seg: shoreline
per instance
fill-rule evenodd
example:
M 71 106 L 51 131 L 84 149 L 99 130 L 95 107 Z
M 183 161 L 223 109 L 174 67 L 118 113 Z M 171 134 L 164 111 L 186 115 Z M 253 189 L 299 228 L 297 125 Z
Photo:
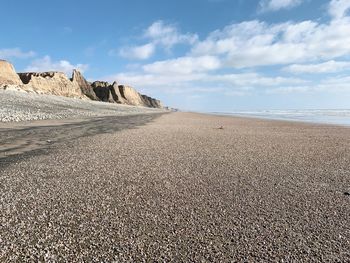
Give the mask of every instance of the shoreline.
M 293 119 L 273 117 L 268 117 L 253 115 L 244 114 L 226 113 L 217 113 L 197 112 L 192 112 L 195 113 L 206 114 L 216 116 L 229 117 L 244 118 L 260 120 L 273 121 L 278 121 L 287 122 L 298 123 L 316 125 L 323 125 L 341 127 L 346 127 L 350 128 L 350 123 L 348 124 L 342 123 L 344 124 L 338 123 L 329 122 L 323 121 L 325 122 L 319 121 L 305 120 Z

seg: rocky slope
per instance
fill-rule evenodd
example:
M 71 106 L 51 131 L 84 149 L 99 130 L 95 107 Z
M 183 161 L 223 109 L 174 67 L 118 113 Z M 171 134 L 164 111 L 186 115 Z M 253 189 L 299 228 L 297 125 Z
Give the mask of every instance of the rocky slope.
M 162 106 L 160 101 L 144 95 L 139 94 L 136 90 L 129 86 L 120 85 L 119 88 L 122 97 L 131 105 L 141 106 L 154 107 L 154 106 L 151 105 L 156 105 L 155 107 L 157 108 L 161 108 Z
M 20 73 L 16 74 L 14 67 L 8 62 L 0 59 L 0 86 L 4 89 L 11 87 L 11 89 L 21 90 L 38 93 L 38 94 L 55 95 L 67 97 L 84 99 L 137 106 L 156 108 L 163 108 L 163 107 L 160 101 L 139 93 L 132 87 L 123 85 L 119 85 L 115 82 L 111 84 L 103 81 L 96 81 L 92 83 L 89 83 L 78 70 L 74 70 L 71 78 L 69 79 L 64 73 L 58 72 L 38 72 Z
M 77 84 L 80 88 L 82 93 L 92 100 L 99 100 L 94 91 L 93 90 L 92 86 L 90 84 L 83 76 L 78 70 L 73 70 L 71 81 Z
M 21 85 L 22 83 L 19 77 L 16 73 L 14 67 L 9 62 L 2 60 L 0 60 L 0 85 Z

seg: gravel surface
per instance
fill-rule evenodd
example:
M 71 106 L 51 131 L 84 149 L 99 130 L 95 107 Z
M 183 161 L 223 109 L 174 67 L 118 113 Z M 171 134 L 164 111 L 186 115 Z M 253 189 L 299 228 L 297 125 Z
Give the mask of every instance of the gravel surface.
M 135 128 L 152 120 L 163 113 L 152 112 L 147 114 L 136 114 L 117 116 L 110 116 L 68 120 L 61 120 L 39 121 L 22 123 L 10 123 L 0 124 L 0 168 L 2 162 L 7 163 L 6 157 L 43 149 L 50 148 L 52 144 L 72 141 L 82 137 L 92 136 L 97 134 L 112 133 L 125 129 Z
M 30 93 L 24 91 L 6 90 L 0 89 L 0 122 L 15 122 L 37 120 L 74 118 L 119 115 L 117 116 L 144 113 L 157 112 L 164 110 L 142 107 L 137 107 L 125 105 L 121 105 L 101 102 L 69 98 L 51 95 L 46 95 Z
M 182 113 L 164 114 L 148 124 L 119 132 L 78 137 L 73 140 L 62 140 L 41 151 L 7 158 L 1 167 L 0 184 L 0 262 L 226 262 L 350 262 L 350 198 L 345 193 L 350 191 L 350 128 L 341 127 Z

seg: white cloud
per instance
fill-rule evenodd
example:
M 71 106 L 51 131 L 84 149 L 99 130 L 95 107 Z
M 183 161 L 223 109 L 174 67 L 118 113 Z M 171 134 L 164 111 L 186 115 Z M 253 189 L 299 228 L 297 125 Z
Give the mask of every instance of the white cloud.
M 309 92 L 311 91 L 309 86 L 281 86 L 283 87 L 271 88 L 268 89 L 264 92 L 267 94 L 281 94 L 298 93 L 304 93 Z
M 144 60 L 150 58 L 155 52 L 157 48 L 161 47 L 168 51 L 172 49 L 175 45 L 182 44 L 193 44 L 197 41 L 198 37 L 197 35 L 188 33 L 184 34 L 180 32 L 176 26 L 171 24 L 167 24 L 162 21 L 156 21 L 147 28 L 144 32 L 142 37 L 149 42 L 143 45 L 135 46 L 129 46 L 123 47 L 117 52 L 113 50 L 108 54 L 113 55 L 117 54 L 123 57 L 131 59 L 135 59 Z
M 332 60 L 327 62 L 312 64 L 294 64 L 287 67 L 283 68 L 284 71 L 290 72 L 295 74 L 304 73 L 333 73 L 342 71 L 346 70 L 350 70 L 350 62 L 346 61 L 336 61 Z
M 119 50 L 119 55 L 123 57 L 131 59 L 135 59 L 144 60 L 149 58 L 154 54 L 156 46 L 152 43 L 149 43 L 144 45 L 133 47 L 125 47 Z
M 240 74 L 228 74 L 216 75 L 208 76 L 206 81 L 212 81 L 218 83 L 227 83 L 234 86 L 244 87 L 249 86 L 254 86 L 254 87 L 258 86 L 263 87 L 276 86 L 290 84 L 299 84 L 307 82 L 301 79 L 296 78 L 274 77 L 267 77 L 257 73 L 242 73 Z
M 231 67 L 238 68 L 272 65 L 276 65 L 296 63 L 303 63 L 311 61 L 334 59 L 346 55 L 350 55 L 350 19 L 347 17 L 322 24 L 311 21 L 306 21 L 295 23 L 267 24 L 267 23 L 254 20 L 230 25 L 220 30 L 212 32 L 205 40 L 197 42 L 194 46 L 191 52 L 191 56 L 212 55 L 221 56 L 226 65 Z
M 119 83 L 125 83 L 133 86 L 138 89 L 145 88 L 160 88 L 165 89 L 171 87 L 178 87 L 182 88 L 185 83 L 190 83 L 204 79 L 205 75 L 201 73 L 185 74 L 154 74 L 142 72 L 129 72 L 125 73 L 120 73 L 105 77 L 104 79 L 111 82 L 116 81 Z
M 116 81 L 119 83 L 126 83 L 136 88 L 141 92 L 152 92 L 156 91 L 169 94 L 181 94 L 185 96 L 200 95 L 213 93 L 214 94 L 219 94 L 223 96 L 248 96 L 255 93 L 264 92 L 265 89 L 276 89 L 281 86 L 305 85 L 307 82 L 301 79 L 295 78 L 273 77 L 269 77 L 256 73 L 219 74 L 210 74 L 203 72 L 194 72 L 190 74 L 186 74 L 185 72 L 159 72 L 152 74 L 153 73 L 137 72 L 131 72 L 127 73 L 121 73 L 103 78 L 111 82 Z
M 174 71 L 176 70 L 169 71 L 154 70 L 152 69 L 153 72 L 144 72 L 149 68 L 145 67 L 143 72 L 137 72 L 121 73 L 103 78 L 111 82 L 116 81 L 120 83 L 127 83 L 138 88 L 158 88 L 167 92 L 176 88 L 181 90 L 184 89 L 191 89 L 198 86 L 206 90 L 222 88 L 227 91 L 245 90 L 250 89 L 253 87 L 268 87 L 284 85 L 298 85 L 308 83 L 304 80 L 296 78 L 274 77 L 269 77 L 256 73 L 217 74 L 208 74 L 205 69 L 201 72 Z
M 336 19 L 339 19 L 345 16 L 350 7 L 350 0 L 331 0 L 330 4 L 329 5 L 329 11 L 330 15 Z
M 175 74 L 191 74 L 197 72 L 202 72 L 215 70 L 221 67 L 219 59 L 213 56 L 203 56 L 201 57 L 182 57 L 175 59 L 168 60 L 155 62 L 151 64 L 143 65 L 143 69 L 146 73 L 161 74 L 166 74 L 164 73 L 170 74 L 174 73 Z
M 183 34 L 179 31 L 175 25 L 169 24 L 164 23 L 166 22 L 160 21 L 156 21 L 145 30 L 144 35 L 145 37 L 149 39 L 154 43 L 159 44 L 167 48 L 170 48 L 177 44 L 193 44 L 198 38 L 198 36 L 194 34 L 186 33 L 188 34 Z
M 110 81 L 114 80 L 132 85 L 139 89 L 158 89 L 168 93 L 199 93 L 220 92 L 220 94 L 243 95 L 255 93 L 285 93 L 350 91 L 350 80 L 341 76 L 337 78 L 322 80 L 325 76 L 316 80 L 307 80 L 293 76 L 285 77 L 286 73 L 333 73 L 350 69 L 350 61 L 346 61 L 350 54 L 350 17 L 346 16 L 346 5 L 335 5 L 333 0 L 329 6 L 329 13 L 334 14 L 328 22 L 321 20 L 278 23 L 273 24 L 257 20 L 235 23 L 209 33 L 207 37 L 201 40 L 194 34 L 181 34 L 177 28 L 171 25 L 167 25 L 160 21 L 153 24 L 145 31 L 144 37 L 158 48 L 166 48 L 181 43 L 193 44 L 185 56 L 176 57 L 172 59 L 162 60 L 134 67 L 125 72 L 106 77 Z M 278 76 L 275 69 L 267 75 L 262 72 L 264 66 L 284 66 L 284 76 Z M 270 1 L 275 3 L 281 3 L 280 8 L 287 8 L 282 2 Z M 288 0 L 288 8 L 293 6 Z
M 283 9 L 289 9 L 297 6 L 301 4 L 302 2 L 302 0 L 261 0 L 259 3 L 260 10 L 263 12 L 272 11 L 277 11 Z
M 50 56 L 45 56 L 45 57 L 38 59 L 34 60 L 29 66 L 25 68 L 25 71 L 30 72 L 37 72 L 56 71 L 63 72 L 68 75 L 72 74 L 73 69 L 77 69 L 83 72 L 88 68 L 88 64 L 78 64 L 74 65 L 72 64 L 68 61 L 66 60 L 54 61 L 53 62 Z
M 283 86 L 265 89 L 265 93 L 271 94 L 275 94 L 298 93 L 321 93 L 319 92 L 328 93 L 333 93 L 344 94 L 350 91 L 350 77 L 336 76 L 338 77 L 327 78 L 322 80 L 318 83 L 312 83 L 312 85 L 297 85 Z
M 7 49 L 0 49 L 0 59 L 4 59 L 19 58 L 23 59 L 28 58 L 34 57 L 36 55 L 34 51 L 30 51 L 26 52 L 23 51 L 19 48 L 11 48 Z

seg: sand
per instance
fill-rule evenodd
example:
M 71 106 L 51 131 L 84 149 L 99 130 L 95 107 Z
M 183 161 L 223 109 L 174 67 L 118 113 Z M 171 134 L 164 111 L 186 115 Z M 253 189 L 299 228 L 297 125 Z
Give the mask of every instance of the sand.
M 167 262 L 344 262 L 350 261 L 350 197 L 344 193 L 350 191 L 350 129 L 345 127 L 216 116 L 188 113 L 172 113 L 154 117 L 146 124 L 133 120 L 132 128 L 92 134 L 84 133 L 76 137 L 63 136 L 57 141 L 38 151 L 2 158 L 0 166 L 0 248 L 0 262 L 42 261 L 55 262 L 152 262 L 156 261 Z M 61 128 L 56 127 L 57 137 Z

